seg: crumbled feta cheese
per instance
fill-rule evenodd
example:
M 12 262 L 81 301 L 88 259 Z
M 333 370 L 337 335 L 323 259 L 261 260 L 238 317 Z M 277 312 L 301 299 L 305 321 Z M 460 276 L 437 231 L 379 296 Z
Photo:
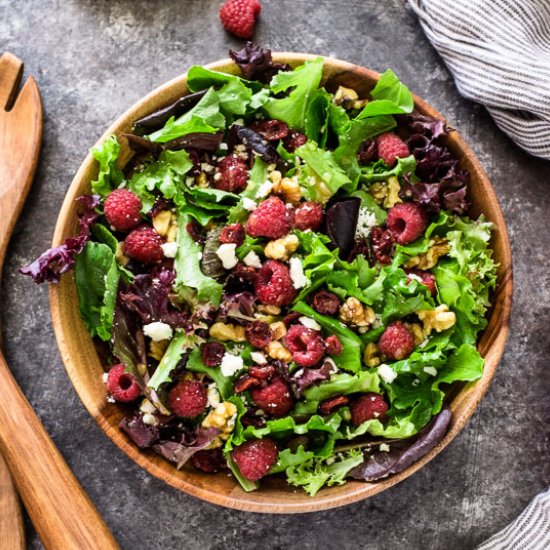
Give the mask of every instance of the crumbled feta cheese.
M 321 327 L 315 320 L 305 316 L 303 316 L 298 319 L 301 324 L 308 328 L 319 331 L 321 330 Z
M 420 383 L 420 380 L 417 378 L 415 378 L 412 382 L 413 387 L 417 387 Z
M 158 342 L 159 341 L 166 340 L 171 338 L 173 334 L 172 328 L 168 324 L 161 322 L 153 322 L 143 326 L 143 331 L 145 335 L 149 337 L 154 341 Z
M 407 277 L 411 280 L 415 280 L 421 283 L 422 283 L 422 278 L 419 276 L 413 273 L 407 273 Z
M 216 252 L 216 254 L 222 262 L 223 266 L 225 270 L 231 269 L 237 265 L 238 259 L 235 253 L 236 247 L 236 243 L 225 243 L 220 245 Z
M 108 380 L 108 373 L 103 373 L 102 378 L 103 383 L 106 384 L 107 384 Z
M 150 426 L 154 426 L 157 424 L 157 420 L 155 416 L 153 414 L 149 413 L 145 413 L 142 418 L 143 423 Z
M 226 143 L 220 143 L 219 145 L 219 149 L 223 151 L 228 150 L 228 144 Z
M 378 373 L 385 382 L 389 384 L 393 382 L 397 376 L 397 374 L 389 365 L 382 363 L 378 368 Z
M 428 374 L 435 377 L 438 373 L 436 368 L 431 366 L 428 366 L 423 368 L 423 371 Z
M 217 407 L 220 403 L 220 395 L 217 389 L 216 384 L 211 384 L 208 386 L 207 393 L 207 405 L 213 408 Z
M 256 194 L 256 198 L 263 198 L 267 196 L 271 192 L 273 187 L 273 183 L 270 181 L 266 181 L 260 185 Z
M 304 370 L 303 368 L 298 370 L 293 374 L 294 378 L 299 378 L 304 374 Z
M 165 243 L 161 244 L 161 247 L 166 258 L 175 258 L 177 253 L 178 247 L 178 246 L 177 242 L 167 242 L 169 243 Z
M 249 211 L 253 211 L 257 206 L 257 202 L 253 200 L 246 197 L 242 199 L 242 204 L 245 209 Z
M 367 208 L 362 207 L 359 211 L 358 219 L 356 229 L 356 237 L 366 238 L 374 227 L 377 225 L 376 215 Z
M 252 353 L 251 351 L 250 356 L 253 362 L 260 365 L 264 365 L 267 364 L 267 360 L 265 354 L 261 352 L 257 351 L 253 352 Z
M 200 250 L 197 254 L 199 262 L 200 260 L 201 262 L 203 255 L 203 254 Z
M 260 269 L 262 266 L 261 260 L 259 256 L 254 251 L 250 251 L 243 259 L 245 265 L 258 269 Z
M 244 365 L 243 360 L 241 357 L 225 353 L 225 355 L 223 356 L 220 368 L 222 374 L 227 377 L 233 376 L 237 372 L 243 369 Z
M 325 460 L 327 461 L 325 461 L 327 465 L 330 465 L 334 463 L 336 459 L 334 458 L 336 457 L 330 457 Z
M 390 452 L 390 446 L 388 445 L 389 444 L 383 443 L 379 445 L 379 450 L 383 452 Z
M 218 181 L 221 180 L 222 176 L 220 172 L 216 172 L 213 177 L 214 181 Z
M 308 279 L 305 275 L 303 270 L 303 266 L 301 260 L 297 257 L 292 257 L 289 262 L 290 264 L 290 276 L 293 283 L 293 288 L 298 289 L 305 287 L 309 283 Z
M 214 166 L 211 165 L 207 163 L 201 163 L 201 169 L 206 173 L 211 173 L 213 170 L 214 172 Z

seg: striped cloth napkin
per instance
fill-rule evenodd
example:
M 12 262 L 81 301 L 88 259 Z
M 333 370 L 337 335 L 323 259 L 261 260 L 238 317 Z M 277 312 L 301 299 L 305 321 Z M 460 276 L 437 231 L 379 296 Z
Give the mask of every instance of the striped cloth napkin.
M 410 6 L 419 18 L 423 30 L 452 73 L 459 91 L 463 96 L 484 105 L 502 130 L 521 147 L 535 156 L 550 159 L 550 0 L 407 0 Z M 550 489 L 535 498 L 514 522 L 481 545 L 477 550 L 550 550 Z
M 484 105 L 502 130 L 523 149 L 535 156 L 550 159 L 550 0 L 408 0 L 409 5 L 418 16 L 425 34 L 441 56 L 454 77 L 459 92 L 465 97 Z

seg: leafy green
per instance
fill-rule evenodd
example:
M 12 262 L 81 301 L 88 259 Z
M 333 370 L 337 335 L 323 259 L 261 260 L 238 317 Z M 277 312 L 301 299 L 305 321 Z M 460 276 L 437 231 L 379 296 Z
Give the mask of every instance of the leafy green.
M 271 118 L 281 120 L 294 129 L 305 131 L 306 119 L 306 114 L 312 95 L 319 85 L 322 77 L 323 69 L 323 58 L 316 59 L 307 61 L 292 71 L 280 71 L 273 78 L 269 86 L 274 94 L 279 94 L 286 91 L 291 90 L 287 96 L 282 98 L 271 97 L 265 104 L 263 108 Z
M 333 374 L 329 380 L 310 387 L 305 390 L 304 395 L 307 401 L 312 401 L 318 403 L 326 399 L 335 395 L 346 395 L 354 393 L 380 392 L 380 379 L 376 369 L 368 369 L 353 375 L 346 373 L 339 373 Z
M 93 156 L 99 164 L 99 170 L 97 178 L 91 182 L 91 190 L 93 194 L 97 194 L 105 198 L 112 190 L 120 185 L 124 178 L 123 174 L 117 167 L 117 163 L 121 147 L 115 135 L 113 135 L 97 146 L 92 148 L 91 152 Z
M 400 176 L 414 173 L 416 166 L 415 156 L 411 155 L 403 158 L 398 158 L 396 165 L 392 168 L 388 167 L 382 159 L 361 169 L 361 181 L 372 183 L 373 182 L 386 180 L 392 176 Z
M 183 332 L 178 331 L 171 340 L 162 358 L 147 385 L 154 390 L 158 390 L 162 384 L 171 381 L 171 373 L 177 366 L 187 348 L 194 345 L 195 336 L 189 336 Z
M 97 336 L 105 341 L 109 341 L 111 337 L 115 304 L 119 278 L 119 272 L 114 253 L 108 245 L 89 241 L 81 254 L 76 257 L 75 275 L 81 316 L 88 330 L 92 336 Z
M 385 223 L 387 216 L 387 211 L 378 205 L 375 201 L 372 195 L 362 190 L 357 190 L 350 195 L 361 199 L 361 208 L 365 209 L 374 214 L 376 219 L 376 223 L 381 226 Z
M 175 287 L 190 287 L 197 290 L 197 297 L 200 302 L 208 302 L 216 306 L 219 305 L 223 288 L 222 285 L 212 278 L 205 276 L 202 272 L 200 266 L 200 260 L 201 248 L 193 239 L 187 231 L 187 225 L 190 221 L 189 214 L 183 213 L 178 214 L 178 249 L 174 264 L 176 274 Z
M 233 393 L 233 385 L 231 379 L 222 374 L 220 367 L 207 367 L 202 360 L 200 349 L 197 347 L 191 351 L 186 365 L 186 369 L 193 372 L 204 373 L 215 382 L 218 390 L 221 396 L 224 400 L 228 399 Z
M 225 85 L 237 83 L 243 86 L 255 89 L 256 91 L 260 87 L 259 83 L 249 80 L 245 80 L 238 76 L 226 73 L 211 70 L 201 66 L 192 66 L 187 73 L 187 84 L 190 90 L 193 92 L 204 90 L 211 87 L 221 88 Z
M 317 89 L 312 95 L 307 110 L 305 120 L 305 133 L 308 139 L 318 143 L 320 147 L 325 147 L 328 135 L 329 105 L 332 103 L 330 94 L 323 89 Z

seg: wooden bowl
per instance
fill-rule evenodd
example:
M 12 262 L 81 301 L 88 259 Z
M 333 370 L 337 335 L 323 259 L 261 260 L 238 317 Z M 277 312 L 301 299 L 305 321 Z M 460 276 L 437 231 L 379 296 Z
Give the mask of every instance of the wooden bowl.
M 210 502 L 239 510 L 274 513 L 301 513 L 333 508 L 361 500 L 380 492 L 403 480 L 422 467 L 445 448 L 463 428 L 487 390 L 503 352 L 508 330 L 512 299 L 512 270 L 511 253 L 504 219 L 493 189 L 479 162 L 456 131 L 446 138 L 447 145 L 471 174 L 470 193 L 473 204 L 471 212 L 476 216 L 483 212 L 496 226 L 492 243 L 496 260 L 499 264 L 497 289 L 493 297 L 493 305 L 488 326 L 481 337 L 478 348 L 485 359 L 485 368 L 481 380 L 463 386 L 449 403 L 453 416 L 449 431 L 440 444 L 420 460 L 404 471 L 381 481 L 372 483 L 350 481 L 344 485 L 323 489 L 312 499 L 301 490 L 291 487 L 282 479 L 266 479 L 257 492 L 245 493 L 233 478 L 226 474 L 206 475 L 190 467 L 177 471 L 173 465 L 151 451 L 140 451 L 117 426 L 123 415 L 123 408 L 106 402 L 106 392 L 102 380 L 103 369 L 95 346 L 79 316 L 78 300 L 73 274 L 64 275 L 60 283 L 51 287 L 50 293 L 53 322 L 58 345 L 68 373 L 84 405 L 108 436 L 133 460 L 149 472 L 176 488 Z M 119 135 L 132 130 L 132 122 L 172 102 L 187 93 L 185 74 L 159 87 L 134 105 L 109 128 L 100 141 L 112 134 Z M 90 181 L 96 177 L 98 166 L 89 153 L 69 188 L 58 219 L 53 242 L 55 247 L 77 232 L 77 196 L 90 192 Z M 343 84 L 365 94 L 372 88 L 379 74 L 347 62 L 326 58 L 324 79 L 331 85 Z M 295 53 L 277 53 L 273 59 L 295 66 L 317 56 Z M 210 69 L 236 74 L 239 70 L 231 60 L 224 60 L 210 65 Z M 441 114 L 415 95 L 416 106 L 421 113 L 441 118 Z M 124 144 L 123 163 L 132 156 Z

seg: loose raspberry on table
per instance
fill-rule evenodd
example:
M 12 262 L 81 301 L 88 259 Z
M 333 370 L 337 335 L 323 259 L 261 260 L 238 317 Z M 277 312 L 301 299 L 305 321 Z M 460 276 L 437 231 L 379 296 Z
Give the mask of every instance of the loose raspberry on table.
M 272 120 L 262 121 L 253 123 L 250 127 L 252 129 L 261 135 L 261 136 L 270 141 L 274 141 L 286 138 L 289 132 L 288 124 L 278 120 L 274 119 Z
M 251 38 L 254 32 L 255 22 L 261 11 L 261 5 L 259 0 L 228 0 L 220 7 L 220 17 L 222 24 L 227 31 L 241 38 Z
M 373 419 L 377 419 L 383 422 L 386 418 L 386 413 L 388 409 L 388 405 L 385 401 L 382 395 L 375 393 L 368 393 L 361 396 L 350 405 L 351 413 L 351 421 L 354 426 L 358 426 L 367 421 Z
M 327 415 L 335 409 L 349 403 L 349 397 L 342 395 L 334 396 L 325 400 L 321 402 L 319 406 L 319 410 L 322 415 Z
M 165 240 L 150 226 L 144 225 L 135 229 L 128 234 L 124 242 L 124 254 L 130 258 L 145 264 L 159 263 L 165 257 L 161 246 Z
M 305 144 L 308 140 L 307 136 L 296 130 L 291 129 L 288 134 L 286 138 L 284 138 L 283 143 L 286 150 L 292 153 L 298 148 Z
M 215 448 L 217 449 L 205 450 L 201 450 L 192 455 L 191 459 L 194 466 L 201 471 L 208 473 L 217 473 L 227 468 L 227 464 L 223 452 L 222 448 Z
M 252 481 L 257 481 L 264 477 L 269 471 L 272 466 L 277 462 L 278 454 L 278 450 L 274 441 L 268 438 L 250 440 L 235 448 L 231 453 L 231 457 L 244 477 Z
M 118 231 L 128 231 L 139 225 L 142 219 L 140 213 L 142 202 L 134 193 L 126 189 L 118 189 L 111 192 L 107 197 L 104 204 L 104 211 L 105 217 L 110 226 Z
M 308 230 L 317 231 L 321 225 L 323 218 L 323 208 L 318 202 L 308 201 L 301 204 L 291 212 L 291 224 L 293 228 L 303 231 Z
M 272 341 L 272 336 L 269 325 L 267 323 L 257 320 L 259 321 L 254 321 L 248 324 L 245 329 L 245 335 L 248 342 L 253 346 L 260 349 L 265 347 Z
M 400 321 L 396 321 L 388 326 L 382 334 L 378 342 L 379 349 L 383 356 L 393 360 L 401 360 L 409 356 L 415 348 L 415 340 L 413 335 L 405 325 Z
M 316 365 L 322 359 L 325 354 L 325 344 L 321 335 L 318 331 L 297 324 L 290 327 L 285 337 L 285 343 L 288 350 L 292 353 L 293 359 L 297 364 L 303 367 L 310 367 Z
M 332 356 L 335 355 L 339 355 L 343 350 L 343 346 L 339 339 L 336 335 L 329 335 L 325 340 L 325 344 L 327 353 Z
M 313 297 L 311 305 L 317 312 L 323 315 L 335 315 L 338 311 L 341 304 L 340 298 L 335 294 L 331 292 L 325 290 L 321 290 L 316 293 Z
M 141 389 L 135 377 L 131 373 L 125 372 L 125 368 L 124 364 L 117 364 L 109 370 L 107 381 L 107 388 L 112 397 L 117 401 L 122 402 L 131 402 L 141 395 Z
M 208 367 L 215 367 L 220 365 L 223 357 L 225 353 L 225 346 L 220 342 L 208 342 L 201 345 L 201 356 L 204 364 Z
M 272 239 L 279 239 L 288 233 L 290 229 L 290 225 L 288 213 L 284 203 L 279 197 L 269 197 L 258 206 L 250 215 L 247 222 L 246 231 L 251 237 L 266 237 Z
M 182 380 L 174 387 L 170 391 L 168 395 L 168 404 L 170 409 L 177 415 L 186 418 L 194 418 L 201 414 L 205 409 L 207 404 L 207 393 L 206 389 L 202 383 L 196 380 Z
M 239 193 L 245 189 L 248 181 L 248 167 L 245 161 L 241 158 L 233 154 L 225 157 L 219 161 L 217 168 L 217 174 L 214 178 L 213 184 L 216 189 L 234 193 Z
M 410 152 L 408 147 L 395 133 L 385 133 L 377 137 L 376 141 L 377 143 L 378 157 L 384 161 L 390 167 L 396 164 L 397 158 L 403 158 L 409 156 Z
M 389 210 L 386 222 L 387 229 L 392 235 L 397 243 L 404 245 L 411 243 L 422 236 L 428 224 L 428 217 L 424 209 L 418 205 L 413 203 L 398 203 Z
M 256 405 L 269 415 L 275 417 L 281 417 L 287 414 L 294 406 L 294 399 L 290 387 L 282 378 L 277 376 L 271 380 L 269 384 L 264 387 L 255 388 L 251 390 L 251 396 Z
M 261 269 L 257 272 L 254 286 L 256 295 L 261 303 L 265 305 L 283 306 L 288 305 L 294 300 L 297 292 L 294 288 L 288 267 L 284 264 L 275 260 L 268 260 L 263 265 Z
M 380 227 L 374 227 L 369 235 L 369 239 L 371 248 L 375 261 L 383 264 L 387 264 L 391 263 L 391 257 L 394 241 L 392 234 L 387 230 L 385 230 Z
M 236 244 L 237 246 L 241 246 L 245 239 L 245 232 L 244 227 L 239 223 L 234 224 L 230 225 L 224 227 L 221 232 L 219 238 L 220 243 L 225 244 Z
M 407 271 L 407 285 L 414 277 L 410 275 L 415 276 L 421 279 L 421 284 L 425 285 L 433 296 L 437 291 L 436 284 L 436 280 L 434 275 L 428 271 L 416 269 L 412 269 Z

